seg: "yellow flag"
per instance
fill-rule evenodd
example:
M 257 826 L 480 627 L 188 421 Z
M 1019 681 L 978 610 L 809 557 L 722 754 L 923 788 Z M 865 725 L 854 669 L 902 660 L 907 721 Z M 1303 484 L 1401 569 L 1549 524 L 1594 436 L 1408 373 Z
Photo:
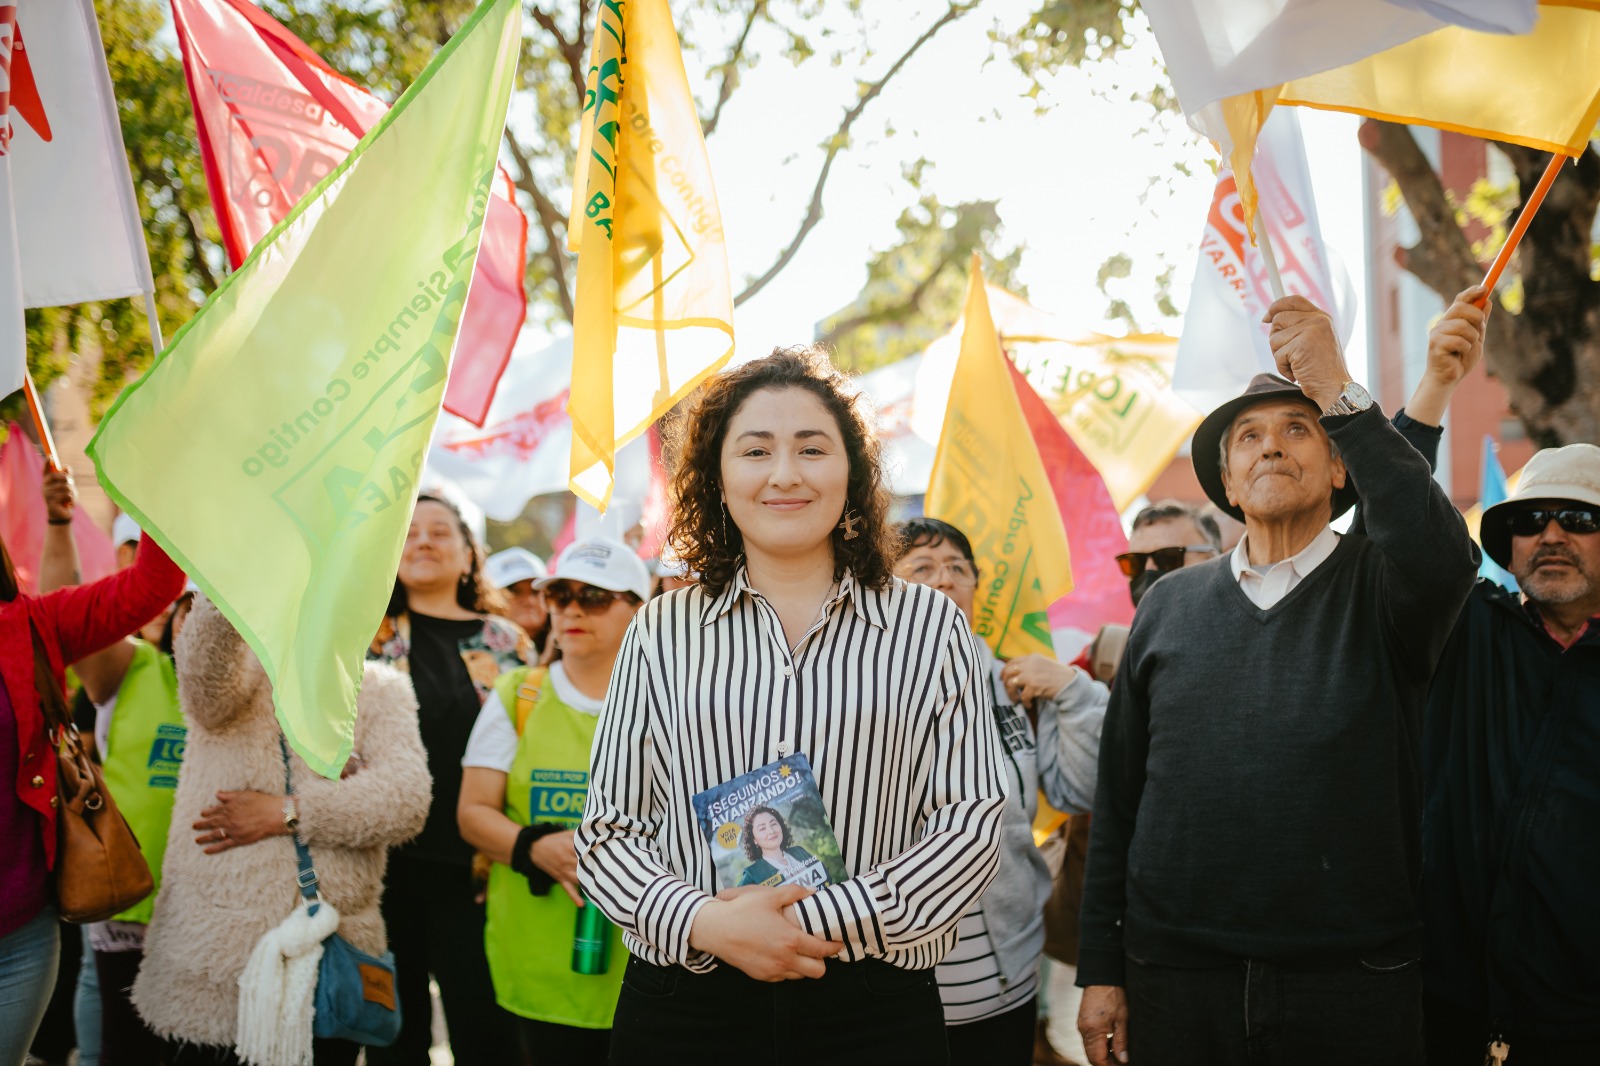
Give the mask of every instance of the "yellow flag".
M 1223 101 L 1223 110 L 1233 142 L 1231 158 L 1248 219 L 1253 219 L 1255 198 L 1248 167 L 1261 126 L 1274 103 L 1340 111 L 1401 123 L 1422 125 L 1574 156 L 1582 154 L 1600 120 L 1600 0 L 1542 0 L 1533 32 L 1520 35 L 1494 34 L 1450 26 L 1385 50 L 1352 64 Z
M 1156 481 L 1199 423 L 1201 415 L 1172 389 L 1177 340 L 1161 334 L 1134 334 L 1122 337 L 1093 335 L 1070 342 L 1015 346 L 1018 362 L 1027 368 L 1040 393 L 1089 460 L 1101 474 L 1118 510 L 1125 510 Z
M 1118 510 L 1124 510 L 1151 486 L 1198 425 L 1201 415 L 1171 388 L 1178 340 L 1162 334 L 1135 334 L 1119 337 L 1076 331 L 1050 313 L 1039 310 L 1012 293 L 992 285 L 987 290 L 994 321 L 1005 346 L 1081 450 L 1100 473 Z
M 1032 653 L 1054 655 L 1047 612 L 1050 604 L 1073 589 L 1068 546 L 1055 496 L 1018 400 L 991 315 L 978 259 L 973 257 L 961 346 L 924 507 L 925 513 L 960 528 L 971 540 L 980 574 L 974 605 L 974 627 L 999 657 L 1010 658 Z
M 724 235 L 703 138 L 666 0 L 599 0 L 568 228 L 569 248 L 578 254 L 572 386 L 567 408 L 572 421 L 571 490 L 603 512 L 611 495 L 616 452 L 728 361 L 733 349 L 732 300 Z

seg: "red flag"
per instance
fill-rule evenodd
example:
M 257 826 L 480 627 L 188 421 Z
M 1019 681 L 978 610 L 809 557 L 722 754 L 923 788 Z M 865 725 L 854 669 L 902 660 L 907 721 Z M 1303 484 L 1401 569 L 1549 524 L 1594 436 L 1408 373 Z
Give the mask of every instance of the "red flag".
M 1052 485 L 1071 549 L 1073 591 L 1050 607 L 1049 617 L 1053 628 L 1072 627 L 1093 635 L 1102 624 L 1129 624 L 1134 614 L 1127 583 L 1115 561 L 1115 556 L 1127 550 L 1127 539 L 1118 513 L 1103 479 L 1013 362 L 1006 360 L 1023 413 Z
M 35 592 L 43 547 L 47 516 L 42 494 L 44 459 L 18 425 L 10 423 L 4 445 L 0 445 L 0 537 L 12 559 L 24 591 Z M 109 537 L 100 529 L 81 506 L 75 509 L 72 530 L 79 557 L 81 579 L 84 584 L 110 574 L 115 570 L 115 553 Z
M 232 267 L 240 267 L 250 251 L 302 196 L 334 169 L 387 110 L 387 105 L 336 71 L 274 19 L 246 0 L 171 0 L 210 195 Z M 510 178 L 499 169 L 444 399 L 444 409 L 481 426 L 526 314 L 524 279 L 527 219 L 515 203 Z

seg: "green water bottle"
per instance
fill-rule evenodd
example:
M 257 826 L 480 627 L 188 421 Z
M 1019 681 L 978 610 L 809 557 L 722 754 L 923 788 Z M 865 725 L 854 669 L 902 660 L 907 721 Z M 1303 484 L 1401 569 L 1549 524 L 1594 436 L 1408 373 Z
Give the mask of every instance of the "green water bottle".
M 577 909 L 573 941 L 572 970 L 581 975 L 600 975 L 606 973 L 609 967 L 609 954 L 612 924 L 595 904 L 585 896 L 585 905 Z

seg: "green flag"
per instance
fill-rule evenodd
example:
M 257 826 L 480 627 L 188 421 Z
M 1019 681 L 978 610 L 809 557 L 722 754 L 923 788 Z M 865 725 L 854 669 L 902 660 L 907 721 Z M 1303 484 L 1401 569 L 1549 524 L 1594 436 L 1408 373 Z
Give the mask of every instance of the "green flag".
M 143 378 L 122 393 L 89 446 L 104 487 L 182 566 L 245 636 L 273 683 L 278 720 L 295 749 L 316 771 L 334 778 L 350 754 L 362 661 L 393 587 L 425 451 L 437 415 L 477 251 L 521 41 L 519 0 L 486 0 L 347 159 L 298 204 L 177 335 Z

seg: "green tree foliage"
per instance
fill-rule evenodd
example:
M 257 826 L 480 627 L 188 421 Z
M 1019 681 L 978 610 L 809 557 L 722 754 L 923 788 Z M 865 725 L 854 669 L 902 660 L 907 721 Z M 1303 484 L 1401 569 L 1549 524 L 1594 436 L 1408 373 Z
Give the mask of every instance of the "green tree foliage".
M 988 282 L 1026 296 L 1015 277 L 1023 254 L 1020 245 L 998 255 L 1001 226 L 994 201 L 978 201 L 947 207 L 926 194 L 896 220 L 900 239 L 889 248 L 874 255 L 868 265 L 868 279 L 859 300 L 821 323 L 816 340 L 834 348 L 836 364 L 853 372 L 865 372 L 917 353 L 949 329 L 961 314 L 968 281 L 968 265 L 972 253 L 979 252 Z
M 206 188 L 182 68 L 165 0 L 95 0 L 152 262 L 161 329 L 168 338 L 197 310 L 228 270 Z M 688 63 L 706 76 L 692 80 L 708 139 L 713 137 L 745 74 L 760 62 L 852 64 L 882 72 L 875 81 L 860 81 L 856 97 L 839 101 L 840 125 L 815 151 L 818 173 L 809 205 L 796 205 L 796 234 L 767 271 L 747 281 L 737 299 L 746 300 L 784 269 L 821 217 L 822 197 L 835 160 L 850 149 L 852 127 L 882 90 L 932 37 L 976 6 L 978 0 L 957 1 L 933 13 L 917 39 L 899 55 L 877 55 L 858 0 L 684 0 L 673 5 Z M 527 280 L 531 319 L 549 326 L 571 320 L 574 265 L 565 248 L 565 227 L 577 123 L 584 95 L 595 0 L 524 0 L 526 19 L 519 85 L 503 153 L 530 222 Z M 259 0 L 261 6 L 318 51 L 331 65 L 388 101 L 398 96 L 468 16 L 472 0 Z M 91 405 L 98 419 L 125 382 L 148 366 L 152 353 L 141 299 L 29 312 L 29 364 L 40 387 L 47 386 L 77 354 L 101 358 Z
M 1006 44 L 1016 65 L 1026 74 L 1039 76 L 1060 68 L 1110 58 L 1130 41 L 1129 22 L 1137 8 L 1136 0 L 1042 0 L 1039 6 L 1018 29 L 1011 33 L 997 33 L 995 38 Z

